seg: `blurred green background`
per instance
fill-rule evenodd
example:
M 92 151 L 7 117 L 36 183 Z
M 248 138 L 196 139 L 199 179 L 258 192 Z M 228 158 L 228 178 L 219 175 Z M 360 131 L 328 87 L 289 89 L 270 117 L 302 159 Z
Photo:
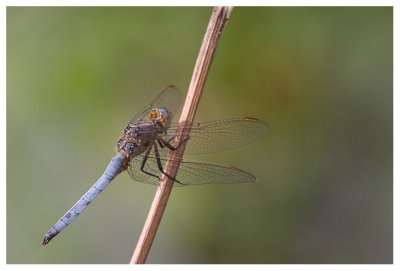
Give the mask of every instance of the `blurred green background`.
M 393 62 L 392 7 L 253 7 L 236 7 L 220 40 L 196 118 L 198 122 L 232 117 L 251 116 L 265 120 L 270 126 L 269 136 L 251 145 L 221 153 L 190 158 L 237 166 L 257 176 L 258 182 L 248 184 L 195 186 L 174 189 L 147 262 L 152 263 L 391 263 L 393 254 L 392 133 Z M 151 100 L 168 84 L 175 84 L 186 94 L 197 55 L 212 8 L 77 7 L 7 7 L 7 263 L 127 263 L 134 249 L 157 187 L 131 181 L 126 173 L 121 174 L 80 217 L 46 247 L 41 246 L 43 235 L 101 175 L 114 152 L 114 147 L 121 132 L 134 113 Z

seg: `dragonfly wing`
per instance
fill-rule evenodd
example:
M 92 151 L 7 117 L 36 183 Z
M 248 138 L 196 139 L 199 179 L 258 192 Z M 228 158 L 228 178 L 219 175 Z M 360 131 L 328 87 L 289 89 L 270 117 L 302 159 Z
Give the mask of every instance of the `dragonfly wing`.
M 198 161 L 186 160 L 175 158 L 170 158 L 160 157 L 161 163 L 164 169 L 167 162 L 174 164 L 180 164 L 176 179 L 175 186 L 209 184 L 228 184 L 252 182 L 256 180 L 255 176 L 238 168 Z M 140 167 L 144 157 L 145 156 L 141 155 L 132 161 L 128 169 L 128 173 L 134 180 L 150 184 L 158 184 L 159 178 L 147 174 L 141 171 Z M 149 156 L 145 165 L 144 170 L 156 176 L 161 176 L 161 173 L 158 167 L 156 156 Z
M 139 155 L 130 161 L 127 171 L 130 177 L 135 181 L 141 182 L 149 184 L 156 185 L 159 183 L 159 178 L 155 177 L 156 176 L 160 176 L 161 176 L 161 173 L 159 169 L 155 159 L 151 159 L 153 158 L 153 156 L 149 157 L 145 164 L 144 170 L 149 173 L 154 175 L 156 175 L 154 176 L 144 173 L 141 169 L 142 162 L 144 158 L 144 155 Z
M 149 104 L 140 111 L 132 118 L 131 122 L 135 122 L 140 119 L 141 120 L 146 120 L 146 118 L 151 109 L 156 108 L 167 108 L 171 113 L 175 114 L 180 104 L 180 93 L 177 87 L 171 85 L 166 88 Z
M 246 117 L 244 118 L 237 118 L 198 123 L 191 126 L 180 124 L 173 124 L 167 131 L 164 139 L 172 141 L 171 139 L 176 135 L 190 130 L 189 139 L 186 146 L 185 151 L 186 154 L 199 154 L 217 152 L 238 147 L 248 144 L 261 138 L 267 134 L 268 130 L 268 126 L 264 121 L 253 118 Z

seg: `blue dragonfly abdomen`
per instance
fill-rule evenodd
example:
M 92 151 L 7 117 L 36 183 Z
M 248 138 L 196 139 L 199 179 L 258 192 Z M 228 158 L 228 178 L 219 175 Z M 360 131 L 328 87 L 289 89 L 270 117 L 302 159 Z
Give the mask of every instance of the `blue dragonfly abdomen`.
M 102 176 L 98 180 L 75 204 L 47 233 L 43 241 L 43 245 L 46 245 L 54 237 L 65 229 L 85 208 L 94 200 L 119 173 L 123 170 L 125 158 L 120 155 L 116 155 L 110 162 Z

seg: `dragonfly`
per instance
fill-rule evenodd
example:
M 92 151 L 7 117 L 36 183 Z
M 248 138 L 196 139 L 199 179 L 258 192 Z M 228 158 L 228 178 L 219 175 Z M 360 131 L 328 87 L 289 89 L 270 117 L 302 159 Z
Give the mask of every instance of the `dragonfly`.
M 45 235 L 42 244 L 46 245 L 57 235 L 63 231 L 112 181 L 120 172 L 127 171 L 132 180 L 155 185 L 159 184 L 160 176 L 165 175 L 173 181 L 174 186 L 180 186 L 206 184 L 225 184 L 246 183 L 256 181 L 255 176 L 238 168 L 215 164 L 207 162 L 189 160 L 168 156 L 169 151 L 180 148 L 181 144 L 174 145 L 174 139 L 182 133 L 189 136 L 185 139 L 185 154 L 199 154 L 217 152 L 238 147 L 260 139 L 267 134 L 268 126 L 264 121 L 251 117 L 235 118 L 199 123 L 189 125 L 182 123 L 173 123 L 172 121 L 180 103 L 180 92 L 177 87 L 170 85 L 163 90 L 155 99 L 136 114 L 127 125 L 119 139 L 116 148 L 116 155 L 112 158 L 101 177 L 94 184 Z M 172 165 L 179 164 L 179 169 L 176 177 L 169 176 L 163 169 L 167 162 Z

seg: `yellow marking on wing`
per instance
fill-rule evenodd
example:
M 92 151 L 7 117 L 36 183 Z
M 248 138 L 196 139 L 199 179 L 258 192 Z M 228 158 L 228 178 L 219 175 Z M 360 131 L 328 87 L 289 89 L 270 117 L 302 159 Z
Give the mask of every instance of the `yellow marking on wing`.
M 242 172 L 244 171 L 236 167 L 230 167 L 230 169 L 231 169 L 238 172 Z
M 258 122 L 259 120 L 255 118 L 247 117 L 243 118 L 244 121 L 253 122 Z

